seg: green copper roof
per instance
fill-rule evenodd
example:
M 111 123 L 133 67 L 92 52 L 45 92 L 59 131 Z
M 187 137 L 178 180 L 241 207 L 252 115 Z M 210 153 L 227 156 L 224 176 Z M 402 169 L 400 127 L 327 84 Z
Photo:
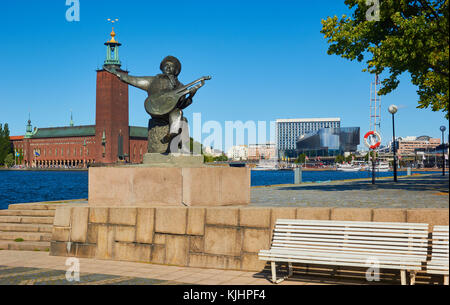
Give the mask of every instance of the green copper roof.
M 75 126 L 73 127 L 67 127 L 47 128 L 37 129 L 37 132 L 30 138 L 47 138 L 70 137 L 91 136 L 95 136 L 95 126 Z
M 148 137 L 148 128 L 144 127 L 136 127 L 130 126 L 130 137 L 140 138 L 144 138 L 147 139 Z

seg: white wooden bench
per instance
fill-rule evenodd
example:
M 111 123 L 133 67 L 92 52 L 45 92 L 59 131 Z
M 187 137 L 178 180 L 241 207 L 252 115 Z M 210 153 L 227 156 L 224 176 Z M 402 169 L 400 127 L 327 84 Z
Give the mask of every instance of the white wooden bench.
M 444 284 L 449 286 L 449 226 L 434 226 L 433 230 L 432 239 L 432 253 L 431 260 L 427 264 L 427 273 L 432 274 L 437 274 L 444 275 Z
M 406 272 L 410 271 L 411 283 L 414 284 L 416 271 L 420 271 L 427 258 L 428 234 L 428 224 L 366 222 L 338 221 L 293 220 L 278 219 L 274 229 L 272 245 L 270 250 L 260 250 L 259 259 L 271 262 L 272 276 L 272 283 L 278 283 L 292 275 L 292 263 L 360 267 L 373 268 L 376 261 L 379 268 L 400 270 L 402 286 L 406 284 Z M 280 279 L 276 278 L 276 264 L 281 262 L 288 263 L 288 276 Z

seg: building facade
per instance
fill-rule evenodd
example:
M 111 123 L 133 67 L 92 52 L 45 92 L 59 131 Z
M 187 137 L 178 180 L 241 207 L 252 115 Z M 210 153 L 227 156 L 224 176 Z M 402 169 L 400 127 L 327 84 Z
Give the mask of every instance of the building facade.
M 17 164 L 29 167 L 86 167 L 95 163 L 110 164 L 119 162 L 136 163 L 142 163 L 144 154 L 148 151 L 148 127 L 137 127 L 129 126 L 129 102 L 128 85 L 122 82 L 118 78 L 104 70 L 97 70 L 96 97 L 96 108 L 95 125 L 83 126 L 74 126 L 72 119 L 69 126 L 52 128 L 33 128 L 29 118 L 25 136 L 11 136 Z M 112 31 L 110 40 L 106 42 L 107 52 L 106 65 L 111 65 L 122 72 L 129 73 L 122 70 L 118 52 L 121 44 L 116 41 L 114 31 Z
M 297 154 L 305 153 L 308 157 L 327 156 L 332 156 L 343 155 L 347 153 L 353 153 L 357 151 L 357 148 L 360 143 L 360 127 L 347 127 L 345 128 L 324 128 L 312 133 L 298 139 L 296 144 L 297 148 Z
M 276 146 L 274 143 L 270 143 L 266 144 L 252 144 L 248 146 L 248 160 L 251 161 L 264 160 L 273 159 L 277 157 Z
M 288 157 L 297 157 L 296 144 L 298 139 L 308 134 L 323 128 L 340 128 L 341 124 L 341 118 L 312 118 L 310 119 L 280 119 L 276 120 L 277 152 L 279 158 Z
M 234 146 L 229 149 L 227 153 L 227 156 L 228 158 L 233 160 L 234 161 L 246 161 L 248 158 L 248 146 L 246 145 L 241 145 L 237 146 Z
M 423 150 L 434 149 L 441 144 L 441 140 L 437 138 L 432 138 L 428 136 L 422 136 L 418 137 L 411 136 L 407 137 L 401 137 L 397 138 L 397 153 L 400 155 L 414 155 L 416 150 Z M 391 145 L 392 147 L 392 142 Z

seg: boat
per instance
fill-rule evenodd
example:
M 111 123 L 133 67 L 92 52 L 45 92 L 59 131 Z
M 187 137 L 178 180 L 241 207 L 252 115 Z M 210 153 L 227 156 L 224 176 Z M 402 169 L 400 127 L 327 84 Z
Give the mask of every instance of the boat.
M 278 161 L 275 159 L 271 159 L 267 160 L 260 160 L 256 167 L 252 168 L 252 170 L 259 171 L 269 171 L 278 170 Z
M 382 162 L 384 161 L 375 164 L 375 172 L 388 172 L 390 170 L 389 163 L 387 162 Z M 370 162 L 367 168 L 368 171 L 372 171 L 372 163 Z
M 336 169 L 337 171 L 352 172 L 356 172 L 361 171 L 362 167 L 360 165 L 352 164 L 338 164 Z

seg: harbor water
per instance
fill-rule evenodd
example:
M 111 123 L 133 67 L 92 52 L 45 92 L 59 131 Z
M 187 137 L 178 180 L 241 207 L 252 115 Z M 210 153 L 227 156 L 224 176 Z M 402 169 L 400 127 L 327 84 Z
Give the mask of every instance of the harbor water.
M 80 199 L 88 199 L 88 171 L 0 171 L 0 209 L 7 209 L 9 204 L 35 202 Z M 309 171 L 303 171 L 302 176 L 302 182 L 313 182 L 322 183 L 328 181 L 367 178 L 371 177 L 370 172 Z M 252 171 L 251 178 L 251 186 L 262 186 L 294 183 L 294 171 Z M 393 176 L 392 172 L 379 172 L 376 177 L 384 177 Z M 406 171 L 398 172 L 399 176 L 406 175 Z M 432 173 L 430 172 L 413 172 L 416 173 Z

